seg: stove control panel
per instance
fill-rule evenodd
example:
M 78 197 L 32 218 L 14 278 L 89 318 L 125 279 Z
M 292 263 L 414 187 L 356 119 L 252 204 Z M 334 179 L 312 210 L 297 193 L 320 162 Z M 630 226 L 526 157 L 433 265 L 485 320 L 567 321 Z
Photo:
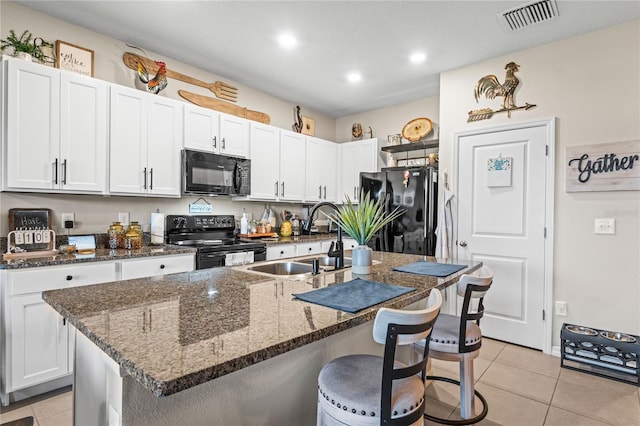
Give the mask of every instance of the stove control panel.
M 166 226 L 167 230 L 188 229 L 235 229 L 235 219 L 233 215 L 212 215 L 184 216 L 168 215 L 166 218 Z

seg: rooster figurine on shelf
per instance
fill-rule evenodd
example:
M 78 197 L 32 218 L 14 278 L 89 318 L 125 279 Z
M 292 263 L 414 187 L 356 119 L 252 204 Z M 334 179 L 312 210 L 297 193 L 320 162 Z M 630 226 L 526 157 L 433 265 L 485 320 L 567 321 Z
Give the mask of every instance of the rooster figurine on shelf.
M 149 91 L 155 94 L 157 94 L 164 89 L 167 85 L 166 70 L 166 66 L 164 62 L 154 61 L 158 66 L 158 70 L 156 74 L 153 78 L 149 78 L 149 74 L 147 70 L 144 65 L 139 61 L 137 71 L 140 81 L 146 84 Z
M 474 93 L 476 102 L 477 102 L 483 93 L 488 99 L 493 99 L 497 96 L 501 96 L 504 97 L 502 105 L 502 108 L 515 108 L 514 93 L 519 83 L 518 79 L 515 75 L 519 68 L 519 65 L 513 62 L 509 62 L 505 67 L 506 71 L 505 81 L 502 85 L 495 75 L 487 75 L 481 78 L 476 85 Z

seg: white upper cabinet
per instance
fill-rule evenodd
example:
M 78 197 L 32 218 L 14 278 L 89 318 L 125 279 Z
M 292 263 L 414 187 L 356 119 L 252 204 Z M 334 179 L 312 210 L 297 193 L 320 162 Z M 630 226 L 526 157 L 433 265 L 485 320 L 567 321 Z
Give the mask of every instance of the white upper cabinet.
M 305 181 L 306 177 L 305 168 L 305 153 L 306 151 L 304 135 L 286 130 L 280 130 L 280 163 L 279 168 L 280 172 L 279 191 L 279 199 L 285 201 L 302 201 L 304 197 Z
M 283 201 L 302 201 L 304 196 L 305 164 L 305 141 L 303 135 L 260 123 L 251 123 L 251 168 L 252 172 L 251 179 L 251 199 Z
M 219 148 L 218 142 L 219 132 L 219 119 L 220 113 L 213 110 L 186 103 L 184 106 L 184 148 L 213 152 L 218 152 Z
M 306 172 L 305 195 L 305 201 L 310 202 L 326 201 L 331 202 L 336 202 L 337 182 L 337 171 L 338 153 L 337 144 L 332 142 L 313 137 L 306 137 Z
M 111 90 L 110 155 L 110 189 L 111 193 L 134 194 L 144 194 L 162 196 L 180 196 L 180 150 L 182 143 L 182 103 L 121 86 L 113 86 Z
M 11 190 L 37 190 L 51 192 L 65 191 L 87 193 L 105 193 L 107 155 L 107 86 L 105 82 L 29 62 L 14 60 L 7 60 L 2 63 L 4 68 L 6 120 L 4 124 L 6 149 L 5 188 Z
M 353 201 L 357 202 L 360 190 L 360 185 L 359 176 L 360 172 L 375 172 L 380 170 L 384 163 L 379 141 L 377 138 L 373 138 L 360 141 L 338 144 L 340 153 L 340 181 L 338 193 L 338 202 L 346 202 L 346 195 Z
M 250 126 L 248 120 L 186 103 L 184 109 L 184 148 L 206 151 L 219 154 L 247 158 L 249 157 L 249 142 Z

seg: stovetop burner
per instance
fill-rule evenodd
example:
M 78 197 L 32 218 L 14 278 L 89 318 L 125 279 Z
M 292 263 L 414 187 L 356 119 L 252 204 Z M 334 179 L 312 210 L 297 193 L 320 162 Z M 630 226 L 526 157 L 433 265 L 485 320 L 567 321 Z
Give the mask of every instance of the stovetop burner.
M 165 221 L 165 241 L 170 244 L 193 247 L 197 248 L 199 253 L 212 253 L 218 251 L 233 251 L 264 249 L 267 245 L 263 242 L 239 240 L 235 234 L 235 218 L 231 215 L 205 215 L 189 216 L 167 215 Z

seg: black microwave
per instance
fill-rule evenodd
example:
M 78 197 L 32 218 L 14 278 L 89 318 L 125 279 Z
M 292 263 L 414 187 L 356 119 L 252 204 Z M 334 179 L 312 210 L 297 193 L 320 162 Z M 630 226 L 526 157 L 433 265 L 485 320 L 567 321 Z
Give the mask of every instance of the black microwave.
M 183 177 L 183 194 L 215 195 L 226 195 L 237 196 L 250 194 L 250 173 L 251 163 L 249 159 L 226 156 L 200 151 L 184 149 L 182 153 Z

